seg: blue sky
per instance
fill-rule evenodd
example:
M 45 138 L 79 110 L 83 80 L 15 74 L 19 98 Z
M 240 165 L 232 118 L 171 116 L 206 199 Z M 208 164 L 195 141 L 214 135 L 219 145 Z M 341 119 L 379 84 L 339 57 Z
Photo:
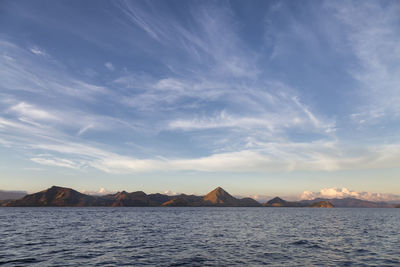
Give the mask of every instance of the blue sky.
M 1 1 L 0 10 L 0 188 L 35 191 L 55 184 L 85 190 L 97 189 L 160 192 L 167 191 L 204 194 L 218 185 L 237 195 L 298 195 L 305 191 L 317 192 L 324 188 L 349 188 L 355 192 L 374 192 L 400 194 L 400 4 L 396 1 Z

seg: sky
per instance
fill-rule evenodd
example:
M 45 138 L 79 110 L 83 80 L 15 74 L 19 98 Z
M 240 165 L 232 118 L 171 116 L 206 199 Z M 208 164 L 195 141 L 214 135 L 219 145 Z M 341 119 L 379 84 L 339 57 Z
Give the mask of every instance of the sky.
M 344 195 L 381 196 L 387 199 L 400 198 L 400 1 L 103 1 L 15 1 L 1 0 L 0 5 L 0 189 L 36 191 L 55 185 L 71 187 L 81 191 L 112 191 L 179 192 L 205 194 L 220 185 L 234 195 L 252 196 L 295 196 L 304 198 L 329 194 Z

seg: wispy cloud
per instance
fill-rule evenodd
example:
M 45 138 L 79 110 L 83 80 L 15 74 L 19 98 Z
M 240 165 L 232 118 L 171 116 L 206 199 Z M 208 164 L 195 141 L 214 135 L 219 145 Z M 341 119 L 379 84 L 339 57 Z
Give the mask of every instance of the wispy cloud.
M 74 169 L 78 169 L 79 167 L 79 165 L 77 163 L 67 159 L 60 158 L 54 157 L 49 156 L 51 155 L 38 155 L 38 157 L 31 158 L 30 160 L 37 163 L 42 165 L 53 166 L 70 168 Z
M 30 50 L 33 54 L 43 56 L 48 56 L 48 54 L 44 51 L 37 47 L 33 47 L 31 48 L 30 49 Z
M 366 122 L 375 124 L 380 122 L 380 117 L 400 117 L 400 95 L 398 94 L 400 81 L 400 68 L 398 63 L 400 60 L 400 38 L 399 19 L 400 5 L 396 2 L 389 2 L 385 4 L 381 2 L 376 1 L 374 2 L 350 2 L 340 4 L 331 2 L 327 5 L 334 10 L 339 20 L 345 25 L 344 29 L 348 43 L 358 61 L 356 66 L 349 70 L 353 78 L 359 82 L 360 92 L 360 96 L 365 99 L 364 105 L 361 105 L 359 111 L 363 118 L 362 123 Z
M 398 21 L 399 5 L 395 2 L 348 2 L 344 3 L 326 2 L 298 5 L 291 2 L 263 3 L 263 7 L 247 6 L 245 10 L 240 2 L 192 2 L 172 3 L 145 1 L 119 1 L 106 4 L 108 8 L 93 8 L 90 13 L 75 12 L 75 8 L 60 3 L 51 11 L 34 6 L 14 4 L 15 9 L 7 10 L 5 20 L 15 20 L 2 36 L 0 42 L 0 143 L 5 151 L 22 151 L 26 158 L 45 169 L 64 168 L 83 172 L 98 170 L 114 174 L 149 172 L 169 172 L 180 176 L 184 171 L 242 173 L 244 177 L 251 173 L 302 172 L 397 168 L 400 161 L 398 138 L 399 98 L 398 87 L 400 83 Z M 31 23 L 42 36 L 48 36 L 45 43 L 31 36 Z M 74 44 L 70 49 L 64 49 L 69 41 Z
M 54 97 L 66 96 L 81 100 L 93 100 L 98 95 L 106 95 L 108 91 L 105 87 L 92 84 L 77 79 L 65 73 L 63 66 L 48 55 L 44 58 L 37 59 L 27 50 L 7 41 L 0 40 L 0 48 L 4 51 L 0 59 L 0 74 L 2 78 L 2 83 L 0 86 L 4 91 L 11 91 L 19 90 L 42 95 L 47 98 Z
M 61 153 L 66 157 L 74 156 L 75 162 L 65 162 L 56 156 L 54 161 L 47 155 L 43 157 L 35 157 L 34 161 L 40 164 L 61 166 L 73 168 L 80 166 L 85 168 L 92 167 L 110 173 L 130 173 L 160 171 L 178 171 L 187 170 L 209 172 L 269 172 L 284 171 L 288 172 L 295 171 L 330 171 L 360 169 L 388 168 L 395 167 L 400 158 L 399 146 L 389 146 L 366 149 L 353 156 L 354 151 L 339 145 L 330 143 L 300 143 L 273 143 L 266 145 L 262 148 L 235 152 L 219 153 L 204 157 L 196 158 L 172 159 L 158 157 L 150 159 L 146 158 L 142 159 L 121 155 L 88 145 L 76 143 L 68 143 L 66 144 L 31 144 L 31 149 Z
M 132 23 L 146 32 L 149 36 L 162 44 L 167 46 L 178 47 L 190 58 L 201 65 L 206 64 L 207 69 L 212 66 L 212 72 L 217 72 L 222 75 L 226 74 L 235 77 L 254 77 L 260 72 L 256 66 L 257 55 L 253 52 L 247 49 L 235 32 L 234 22 L 230 9 L 221 5 L 210 3 L 199 3 L 190 10 L 190 22 L 185 24 L 177 20 L 177 18 L 164 13 L 164 12 L 153 7 L 152 3 L 148 2 L 142 4 L 125 1 L 119 5 L 121 10 Z
M 9 111 L 16 112 L 18 116 L 26 117 L 38 120 L 54 120 L 58 119 L 56 117 L 45 110 L 42 110 L 37 108 L 32 105 L 28 104 L 24 102 L 21 102 L 16 105 L 12 106 L 9 110 Z
M 89 130 L 89 129 L 94 127 L 93 123 L 92 123 L 90 124 L 89 124 L 85 126 L 81 129 L 79 131 L 77 135 L 79 136 L 83 134 L 84 133 Z

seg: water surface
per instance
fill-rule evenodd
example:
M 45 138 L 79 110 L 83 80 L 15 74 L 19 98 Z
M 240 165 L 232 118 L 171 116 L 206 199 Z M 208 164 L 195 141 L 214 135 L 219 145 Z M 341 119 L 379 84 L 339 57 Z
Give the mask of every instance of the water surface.
M 0 264 L 15 266 L 101 266 L 105 265 L 170 266 L 260 266 L 264 265 L 285 266 L 400 266 L 400 209 L 340 209 L 282 208 L 64 208 L 0 208 Z

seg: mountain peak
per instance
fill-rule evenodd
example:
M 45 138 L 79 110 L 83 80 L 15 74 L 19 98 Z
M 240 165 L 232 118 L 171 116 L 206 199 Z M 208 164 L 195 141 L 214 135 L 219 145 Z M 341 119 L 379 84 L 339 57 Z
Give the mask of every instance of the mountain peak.
M 54 186 L 52 186 L 49 188 L 44 191 L 57 190 L 68 189 L 70 188 L 66 188 L 58 186 L 52 185 Z
M 237 202 L 237 199 L 232 196 L 222 188 L 221 187 L 217 187 L 217 188 L 210 192 L 205 196 L 203 197 L 204 201 L 214 204 L 223 205 L 232 205 Z
M 268 204 L 279 203 L 285 203 L 287 202 L 279 197 L 276 197 L 272 199 L 267 202 Z
M 222 187 L 218 187 L 209 193 L 207 194 L 215 193 L 219 193 L 226 194 L 224 193 L 228 194 Z
M 52 186 L 52 187 L 34 194 L 26 195 L 21 199 L 10 202 L 10 206 L 84 206 L 88 203 L 93 199 L 92 197 L 78 192 L 70 188 L 61 187 L 57 186 Z

